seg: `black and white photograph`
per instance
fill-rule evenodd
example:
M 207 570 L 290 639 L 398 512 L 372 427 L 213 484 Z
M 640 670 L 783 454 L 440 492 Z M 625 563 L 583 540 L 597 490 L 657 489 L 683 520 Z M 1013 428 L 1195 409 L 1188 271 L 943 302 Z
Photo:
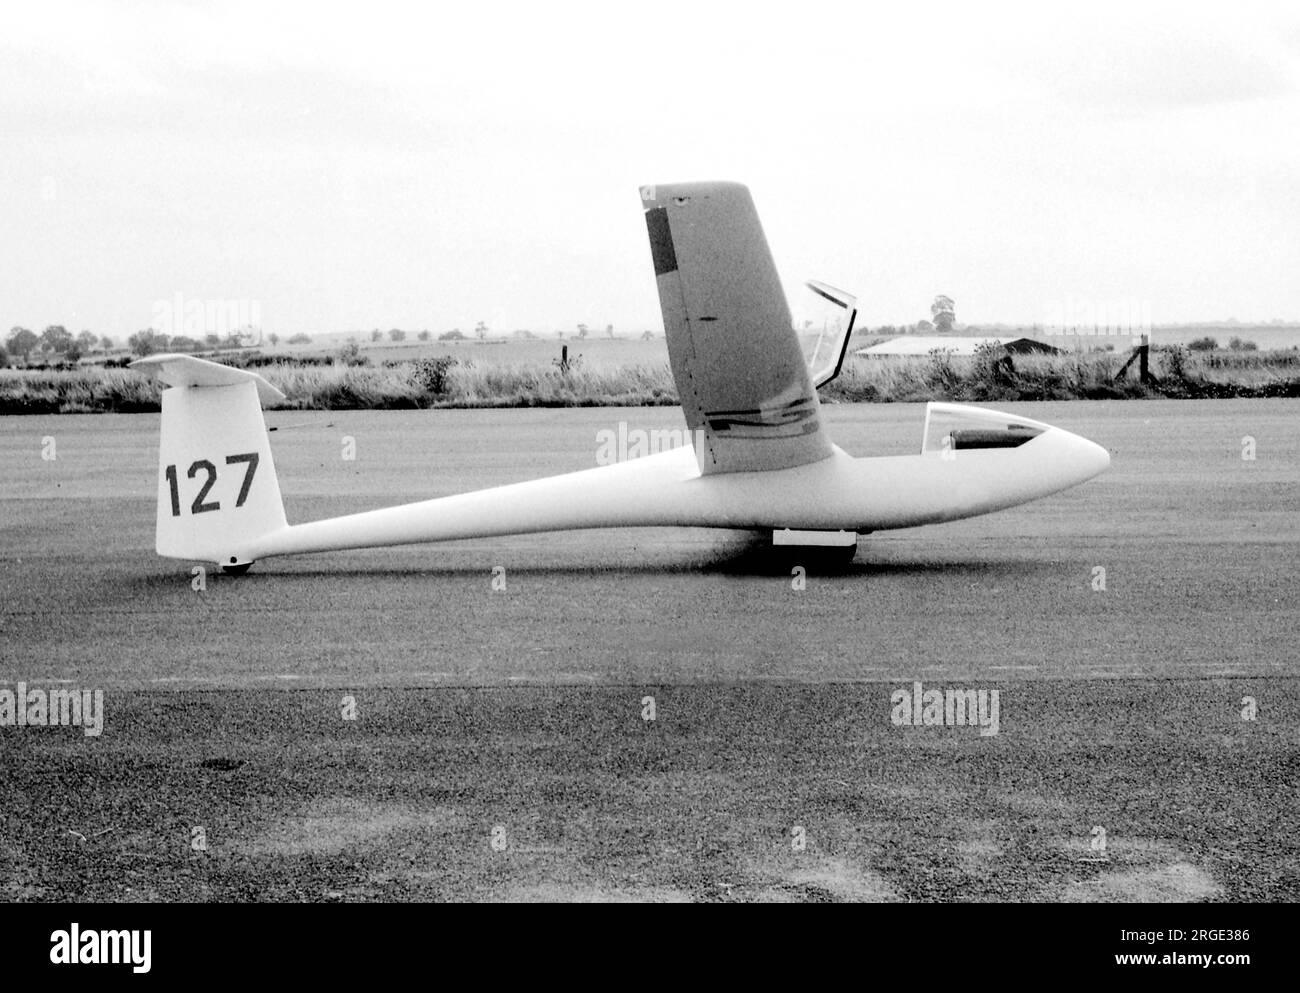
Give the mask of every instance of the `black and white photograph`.
M 66 913 L 17 950 L 68 978 L 148 974 L 169 943 L 129 914 L 291 904 L 326 925 L 364 904 L 982 904 L 1027 921 L 1109 905 L 1086 949 L 1105 974 L 1200 971 L 1247 983 L 1261 960 L 1235 911 L 1300 899 L 1300 41 L 1295 4 L 351 3 L 114 1 L 8 5 L 0 21 L 0 904 Z M 871 910 L 905 934 L 923 907 Z

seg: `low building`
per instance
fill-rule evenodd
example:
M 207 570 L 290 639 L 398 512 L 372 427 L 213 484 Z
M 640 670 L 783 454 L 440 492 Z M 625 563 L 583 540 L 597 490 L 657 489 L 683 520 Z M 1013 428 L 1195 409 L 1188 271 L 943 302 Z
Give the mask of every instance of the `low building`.
M 973 356 L 980 345 L 994 344 L 1013 354 L 1056 354 L 1062 350 L 1029 337 L 1005 337 L 983 336 L 977 337 L 904 335 L 864 348 L 855 350 L 855 354 L 869 356 L 924 356 L 937 349 L 956 356 Z

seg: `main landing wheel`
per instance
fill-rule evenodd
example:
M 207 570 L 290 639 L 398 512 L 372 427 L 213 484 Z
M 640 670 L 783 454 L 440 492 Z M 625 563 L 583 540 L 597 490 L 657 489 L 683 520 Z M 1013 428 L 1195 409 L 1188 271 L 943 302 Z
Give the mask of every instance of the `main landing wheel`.
M 857 550 L 856 545 L 850 546 L 806 546 L 796 550 L 788 547 L 782 550 L 789 556 L 796 556 L 815 568 L 841 569 L 850 566 L 855 560 Z
M 858 533 L 850 531 L 802 531 L 787 529 L 780 529 L 773 532 L 772 543 L 775 551 L 790 559 L 822 567 L 842 568 L 851 564 L 856 556 Z
M 223 563 L 221 567 L 223 574 L 234 576 L 241 576 L 247 573 L 253 563 L 252 561 L 239 562 L 237 558 L 232 557 L 228 563 Z

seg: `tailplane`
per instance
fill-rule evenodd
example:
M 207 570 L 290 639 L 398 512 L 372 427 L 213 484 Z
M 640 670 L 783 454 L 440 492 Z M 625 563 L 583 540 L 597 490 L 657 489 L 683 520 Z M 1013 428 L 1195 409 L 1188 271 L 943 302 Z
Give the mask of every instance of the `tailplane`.
M 156 542 L 157 553 L 166 557 L 215 562 L 228 572 L 244 572 L 253 560 L 247 552 L 255 540 L 287 526 L 261 405 L 285 399 L 282 393 L 257 374 L 186 355 L 166 354 L 139 359 L 131 365 L 167 383 L 162 399 Z

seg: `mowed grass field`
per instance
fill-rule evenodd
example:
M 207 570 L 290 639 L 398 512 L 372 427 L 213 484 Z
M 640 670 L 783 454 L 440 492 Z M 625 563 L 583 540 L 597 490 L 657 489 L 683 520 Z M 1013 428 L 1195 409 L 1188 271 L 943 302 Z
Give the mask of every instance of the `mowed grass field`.
M 533 339 L 506 337 L 448 342 L 438 341 L 435 333 L 428 342 L 419 342 L 411 331 L 403 342 L 393 342 L 385 332 L 378 341 L 372 341 L 369 333 L 315 335 L 311 344 L 289 345 L 282 341 L 276 347 L 263 346 L 263 350 L 273 354 L 304 355 L 343 348 L 354 337 L 362 353 L 377 363 L 389 358 L 406 360 L 448 354 L 485 362 L 535 364 L 558 358 L 561 345 L 568 345 L 571 354 L 582 353 L 588 360 L 598 363 L 642 364 L 668 360 L 666 342 L 662 331 L 656 328 L 648 341 L 638 334 L 620 331 L 611 339 L 600 329 L 592 329 L 586 339 L 578 339 L 573 331 L 566 331 L 562 340 L 553 333 L 540 333 Z M 1288 349 L 1300 344 L 1300 328 L 1293 326 L 1246 325 L 1221 327 L 1161 327 L 1150 332 L 1155 345 L 1186 345 L 1199 338 L 1214 337 L 1225 350 L 1234 336 L 1253 343 L 1261 350 Z M 1138 343 L 1132 335 L 1108 334 L 1049 334 L 1043 331 L 958 329 L 957 335 L 1033 337 L 1068 351 L 1110 346 L 1123 353 Z M 895 336 L 862 329 L 861 322 L 852 342 L 855 348 Z
M 674 406 L 679 402 L 663 336 L 646 340 L 596 337 L 581 341 L 476 339 L 457 342 L 367 342 L 353 353 L 285 345 L 212 356 L 223 362 L 255 368 L 286 395 L 280 408 L 324 410 L 456 408 Z M 854 351 L 879 339 L 857 336 L 837 379 L 819 391 L 824 403 L 952 401 L 981 402 L 1123 399 L 1295 398 L 1300 395 L 1300 352 L 1293 349 L 1196 351 L 1160 346 L 1151 355 L 1152 380 L 1142 382 L 1136 371 L 1119 375 L 1131 358 L 1128 339 L 1054 337 L 1060 354 L 1005 356 L 991 348 L 972 357 L 950 357 L 940 352 L 910 356 L 864 356 Z M 0 369 L 0 415 L 111 412 L 157 412 L 162 387 L 143 372 L 89 363 L 71 369 Z M 807 339 L 804 352 L 811 352 L 816 339 Z
M 461 360 L 484 365 L 546 367 L 560 359 L 562 347 L 567 346 L 570 360 L 581 358 L 582 364 L 605 370 L 630 366 L 664 364 L 668 362 L 667 342 L 661 332 L 647 340 L 637 337 L 609 338 L 602 333 L 594 332 L 585 339 L 578 339 L 568 333 L 563 340 L 558 338 L 465 340 L 460 342 L 416 341 L 391 342 L 386 338 L 376 343 L 361 337 L 358 344 L 362 355 L 377 364 L 387 361 L 404 361 L 449 355 Z M 310 346 L 283 346 L 268 350 L 268 354 L 302 355 L 321 350 Z
M 1113 452 L 1111 471 L 1074 491 L 982 519 L 864 538 L 854 566 L 832 574 L 812 569 L 802 590 L 745 535 L 696 531 L 589 532 L 267 560 L 242 580 L 210 575 L 197 591 L 189 567 L 151 553 L 157 416 L 27 417 L 3 423 L 0 546 L 0 683 L 104 689 L 105 731 L 0 727 L 0 890 L 7 899 L 1294 900 L 1300 892 L 1296 812 L 1300 528 L 1293 501 L 1300 475 L 1295 400 L 1014 405 L 1015 410 L 1085 434 Z M 592 466 L 602 429 L 680 427 L 680 411 L 640 409 L 546 411 L 274 412 L 267 417 L 291 521 Z M 1000 733 L 982 737 L 972 728 L 901 728 L 890 722 L 890 693 L 914 683 L 1000 691 Z M 852 454 L 895 454 L 920 444 L 921 407 L 828 407 L 831 435 Z M 492 591 L 495 566 L 505 567 L 506 590 Z M 357 460 L 342 460 L 343 438 L 354 439 Z

